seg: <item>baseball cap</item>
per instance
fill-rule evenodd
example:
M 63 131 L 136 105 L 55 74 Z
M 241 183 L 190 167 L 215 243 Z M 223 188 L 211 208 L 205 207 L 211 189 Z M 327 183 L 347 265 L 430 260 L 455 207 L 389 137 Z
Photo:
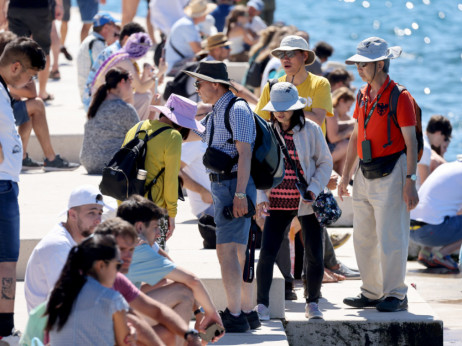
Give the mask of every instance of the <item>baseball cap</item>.
M 82 185 L 75 188 L 71 193 L 68 202 L 67 210 L 66 208 L 60 215 L 65 214 L 69 209 L 83 205 L 96 204 L 103 206 L 110 210 L 114 209 L 103 202 L 103 196 L 97 187 L 92 185 Z
M 108 23 L 119 23 L 119 21 L 117 20 L 108 13 L 106 12 L 101 12 L 97 14 L 96 14 L 94 18 L 93 19 L 93 26 L 96 27 L 102 26 Z

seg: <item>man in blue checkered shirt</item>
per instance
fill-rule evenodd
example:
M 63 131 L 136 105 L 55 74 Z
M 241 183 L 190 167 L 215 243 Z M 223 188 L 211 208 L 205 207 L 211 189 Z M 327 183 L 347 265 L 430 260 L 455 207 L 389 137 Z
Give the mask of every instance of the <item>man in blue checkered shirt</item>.
M 227 297 L 227 307 L 224 311 L 220 312 L 223 323 L 227 332 L 246 332 L 249 328 L 254 329 L 261 325 L 257 314 L 253 309 L 253 297 L 252 284 L 244 283 L 242 278 L 251 219 L 243 216 L 248 212 L 248 197 L 255 206 L 256 194 L 256 188 L 250 173 L 252 152 L 256 135 L 255 123 L 252 112 L 247 103 L 243 101 L 237 101 L 230 109 L 229 116 L 230 132 L 225 126 L 225 111 L 229 103 L 234 98 L 225 63 L 217 61 L 205 61 L 200 63 L 196 72 L 183 71 L 197 80 L 195 84 L 198 93 L 204 103 L 213 104 L 213 112 L 202 121 L 206 129 L 203 133 L 196 133 L 204 142 L 208 143 L 208 150 L 212 148 L 219 151 L 218 158 L 211 161 L 228 161 L 227 156 L 221 157 L 222 152 L 233 158 L 238 157 L 237 161 L 227 173 L 218 173 L 210 165 L 206 165 L 211 182 L 211 187 L 215 213 L 217 253 L 221 268 L 223 283 Z M 226 207 L 232 207 L 232 216 L 225 217 L 224 212 Z

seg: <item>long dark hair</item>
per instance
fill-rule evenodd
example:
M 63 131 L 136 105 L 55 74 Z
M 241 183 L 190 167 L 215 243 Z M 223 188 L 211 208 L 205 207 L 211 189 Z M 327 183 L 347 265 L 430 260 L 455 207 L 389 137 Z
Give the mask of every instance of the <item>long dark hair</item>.
M 109 70 L 105 76 L 105 83 L 100 86 L 95 93 L 92 99 L 92 101 L 87 114 L 88 119 L 93 118 L 96 114 L 100 106 L 103 102 L 107 96 L 109 90 L 116 88 L 118 83 L 123 79 L 125 80 L 129 79 L 129 72 L 122 68 L 116 67 Z
M 117 243 L 112 235 L 98 235 L 91 236 L 72 248 L 59 278 L 50 296 L 46 310 L 45 315 L 48 315 L 48 320 L 45 328 L 47 332 L 57 325 L 57 331 L 61 330 L 66 323 L 71 312 L 74 302 L 79 294 L 86 281 L 86 275 L 91 274 L 94 262 L 100 260 L 108 261 L 114 259 L 118 255 Z
M 296 109 L 298 110 L 294 110 L 292 117 L 291 116 L 289 127 L 285 132 L 292 130 L 295 126 L 299 125 L 301 129 L 302 128 L 304 127 L 305 123 L 305 118 L 304 113 L 302 109 Z M 270 119 L 273 124 L 277 122 L 278 122 L 273 113 L 274 112 L 270 112 L 271 116 Z

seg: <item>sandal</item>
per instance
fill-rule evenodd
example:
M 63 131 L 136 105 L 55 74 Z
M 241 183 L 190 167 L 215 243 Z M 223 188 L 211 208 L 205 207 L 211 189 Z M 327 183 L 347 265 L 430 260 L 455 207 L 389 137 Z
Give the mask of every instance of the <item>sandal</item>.
M 43 102 L 53 101 L 54 100 L 54 96 L 52 94 L 48 94 L 46 98 L 41 98 Z
M 49 79 L 55 80 L 59 80 L 61 79 L 59 70 L 55 70 L 57 71 L 50 71 L 49 75 Z

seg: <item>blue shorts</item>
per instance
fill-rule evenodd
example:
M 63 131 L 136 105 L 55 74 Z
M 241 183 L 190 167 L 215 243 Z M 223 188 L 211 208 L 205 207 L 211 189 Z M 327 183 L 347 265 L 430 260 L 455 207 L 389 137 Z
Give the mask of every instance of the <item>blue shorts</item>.
M 14 100 L 12 104 L 13 112 L 16 126 L 19 126 L 25 123 L 30 120 L 30 118 L 27 111 L 26 103 L 27 102 L 18 100 Z
M 19 237 L 20 225 L 20 218 L 18 200 L 19 187 L 17 183 L 10 180 L 0 180 L 0 262 L 17 262 L 19 254 L 19 249 L 20 241 Z
M 93 21 L 94 16 L 98 13 L 98 8 L 99 4 L 98 0 L 77 0 L 77 2 L 81 16 L 81 18 L 82 22 L 88 24 L 88 23 L 92 23 Z
M 224 217 L 223 212 L 224 208 L 233 205 L 234 194 L 236 190 L 237 178 L 221 181 L 219 182 L 211 182 L 211 190 L 214 203 L 215 214 L 214 219 L 216 226 L 216 243 L 221 244 L 234 242 L 237 243 L 247 245 L 248 241 L 251 219 L 242 217 L 229 220 Z M 256 188 L 252 178 L 250 176 L 246 190 L 246 194 L 251 198 L 255 206 L 256 198 Z
M 422 245 L 430 247 L 445 246 L 456 242 L 462 239 L 462 215 L 452 217 L 446 216 L 442 224 L 436 225 L 427 224 L 415 230 L 410 230 L 410 238 L 415 242 Z

